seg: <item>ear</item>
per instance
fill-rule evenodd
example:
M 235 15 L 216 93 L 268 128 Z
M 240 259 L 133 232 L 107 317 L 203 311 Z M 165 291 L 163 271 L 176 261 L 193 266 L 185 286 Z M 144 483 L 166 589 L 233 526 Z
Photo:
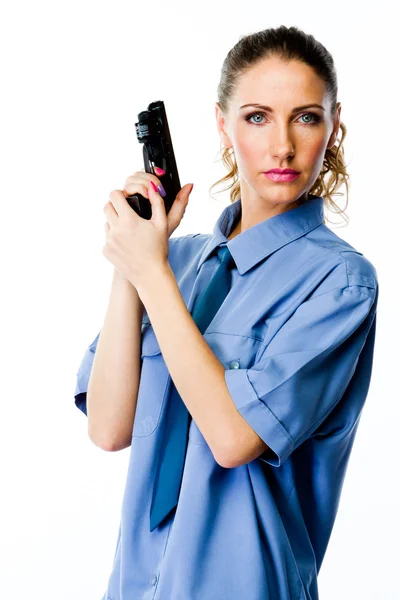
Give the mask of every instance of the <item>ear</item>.
M 222 111 L 219 102 L 216 102 L 215 107 L 215 112 L 217 127 L 220 137 L 221 141 L 226 148 L 231 148 L 232 144 L 226 132 L 226 117 Z
M 333 130 L 328 142 L 327 146 L 327 150 L 334 146 L 337 140 L 337 136 L 339 131 L 340 125 L 341 105 L 339 101 L 337 104 L 337 113 L 335 118 Z

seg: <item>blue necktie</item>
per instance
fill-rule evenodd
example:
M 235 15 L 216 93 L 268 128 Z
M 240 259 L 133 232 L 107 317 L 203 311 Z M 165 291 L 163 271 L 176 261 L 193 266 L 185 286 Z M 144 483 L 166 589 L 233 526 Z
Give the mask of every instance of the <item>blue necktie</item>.
M 161 522 L 177 505 L 183 473 L 191 416 L 174 385 L 171 379 L 171 390 L 164 427 L 164 432 L 159 459 L 156 472 L 150 515 L 150 531 L 154 530 Z M 200 331 L 203 334 L 230 290 L 231 284 L 231 270 L 235 263 L 226 244 L 218 248 L 217 252 L 221 263 L 205 291 L 198 300 L 192 313 L 192 317 Z

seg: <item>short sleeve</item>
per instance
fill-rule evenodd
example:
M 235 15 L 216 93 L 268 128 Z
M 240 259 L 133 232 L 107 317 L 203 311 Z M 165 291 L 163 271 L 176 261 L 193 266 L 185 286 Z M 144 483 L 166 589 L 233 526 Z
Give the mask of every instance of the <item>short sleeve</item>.
M 86 398 L 89 380 L 99 337 L 101 332 L 101 329 L 92 342 L 85 351 L 80 364 L 76 377 L 76 383 L 74 395 L 75 404 L 87 417 L 87 411 Z M 168 242 L 169 252 L 168 256 L 172 270 L 175 271 L 181 258 L 181 252 L 176 252 L 179 247 L 179 240 L 186 240 L 195 236 L 193 234 L 188 234 L 185 236 L 180 236 L 170 237 Z M 145 307 L 142 319 L 142 326 L 141 330 L 142 336 L 144 331 L 150 324 L 149 318 Z M 187 257 L 185 254 L 185 261 Z
M 93 341 L 85 351 L 78 370 L 74 395 L 75 401 L 75 405 L 87 416 L 86 399 L 86 395 L 94 357 L 101 329 Z
M 93 363 L 98 341 L 101 331 L 101 329 L 84 353 L 76 376 L 76 383 L 74 395 L 75 403 L 76 407 L 78 408 L 87 416 L 86 394 L 87 394 L 88 385 Z M 141 334 L 142 336 L 144 331 L 150 324 L 147 312 L 144 308 L 144 311 L 142 319 Z
M 88 385 L 98 341 L 101 331 L 101 329 L 85 351 L 81 360 L 76 377 L 76 383 L 74 395 L 75 404 L 87 417 L 87 406 L 86 401 Z M 142 336 L 144 331 L 150 324 L 149 318 L 146 309 L 144 309 L 142 320 L 141 332 Z M 174 247 L 172 240 L 178 238 L 170 238 L 169 242 L 170 248 Z
M 360 355 L 370 333 L 375 337 L 375 329 L 372 325 L 376 316 L 378 289 L 359 285 L 351 285 L 344 288 L 337 288 L 303 302 L 262 350 L 253 368 L 247 369 L 230 369 L 225 371 L 225 381 L 236 408 L 254 430 L 273 451 L 275 456 L 268 451 L 258 458 L 278 468 L 301 443 L 309 437 L 331 412 L 343 396 L 355 372 Z

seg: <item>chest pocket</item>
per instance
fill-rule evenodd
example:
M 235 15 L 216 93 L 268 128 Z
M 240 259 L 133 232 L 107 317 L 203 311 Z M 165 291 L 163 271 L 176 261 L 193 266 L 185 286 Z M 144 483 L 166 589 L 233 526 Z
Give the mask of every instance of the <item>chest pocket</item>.
M 159 427 L 161 412 L 169 386 L 167 385 L 170 380 L 169 373 L 164 360 L 153 328 L 149 323 L 145 323 L 142 328 L 141 360 L 142 362 L 137 404 L 133 428 L 132 437 L 145 437 L 151 435 Z
M 164 404 L 170 391 L 169 381 L 172 382 L 157 339 L 153 328 L 149 322 L 145 322 L 142 326 L 142 336 L 141 357 L 142 363 L 137 404 L 132 437 L 145 437 L 151 435 L 159 426 Z M 204 338 L 214 353 L 226 369 L 249 368 L 254 365 L 257 353 L 263 340 L 250 337 L 218 332 L 204 333 Z M 208 444 L 193 419 L 191 419 L 189 435 L 192 444 Z

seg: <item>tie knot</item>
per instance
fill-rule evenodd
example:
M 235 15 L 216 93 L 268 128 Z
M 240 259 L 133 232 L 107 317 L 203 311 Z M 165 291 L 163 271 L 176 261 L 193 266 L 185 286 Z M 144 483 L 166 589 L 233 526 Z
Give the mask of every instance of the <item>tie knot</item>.
M 217 252 L 219 260 L 223 263 L 227 263 L 228 268 L 232 268 L 235 266 L 235 262 L 233 258 L 227 245 L 219 247 Z

